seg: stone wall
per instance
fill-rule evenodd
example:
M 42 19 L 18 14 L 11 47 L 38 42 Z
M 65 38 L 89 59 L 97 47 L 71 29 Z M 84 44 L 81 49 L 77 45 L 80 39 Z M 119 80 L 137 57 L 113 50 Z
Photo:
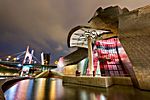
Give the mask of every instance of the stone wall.
M 111 77 L 85 77 L 81 76 L 83 77 L 69 76 L 63 76 L 63 83 L 77 84 L 82 85 L 90 86 L 103 87 L 108 87 L 112 85 L 113 83 Z
M 149 43 L 150 37 L 150 4 L 149 6 L 143 7 L 129 12 L 126 8 L 122 9 L 119 7 L 118 6 L 110 7 L 103 9 L 101 8 L 97 9 L 97 10 L 94 16 L 90 19 L 89 24 L 90 27 L 95 28 L 109 30 L 110 30 L 114 33 L 106 36 L 106 37 L 119 36 L 120 41 L 126 52 L 128 56 L 131 63 L 130 65 L 129 61 L 127 62 L 123 62 L 129 73 L 132 79 L 133 85 L 142 89 L 150 90 L 150 41 Z M 74 64 L 78 62 L 84 58 L 87 57 L 87 50 L 77 50 L 77 51 L 65 57 L 65 60 L 66 64 L 64 65 Z M 74 71 L 70 71 L 70 73 L 72 74 L 71 72 L 75 72 Z M 119 28 L 119 32 L 118 30 Z
M 132 64 L 134 73 L 135 73 L 135 76 L 131 73 L 133 76 L 131 76 L 133 79 L 137 79 L 138 84 L 141 89 L 143 89 L 150 90 L 150 6 L 145 6 L 147 7 L 140 8 L 136 10 L 130 12 L 126 14 L 121 15 L 119 19 L 119 29 L 120 33 L 119 36 L 121 43 L 123 46 Z M 135 81 L 137 80 L 133 80 Z
M 98 8 L 94 16 L 90 19 L 89 24 L 90 26 L 94 28 L 105 29 L 111 30 L 113 33 L 112 35 L 116 35 L 120 37 L 119 38 L 129 58 L 129 60 L 123 62 L 129 73 L 132 79 L 133 85 L 142 89 L 150 90 L 150 62 L 150 41 L 149 43 L 150 37 L 150 5 L 131 11 L 127 11 L 129 10 L 125 8 L 124 9 L 120 9 L 118 6 L 110 7 L 103 9 L 100 6 L 99 10 Z M 110 35 L 106 37 L 113 37 Z M 131 65 L 130 63 L 131 61 Z
M 106 88 L 113 85 L 121 85 L 132 86 L 131 78 L 129 77 L 103 77 L 95 76 L 97 77 L 82 76 L 77 76 L 79 77 L 73 76 L 63 76 L 63 83 L 66 84 L 75 84 L 88 86 L 101 87 L 106 87 Z
M 63 74 L 66 75 L 74 75 L 75 76 L 76 75 L 77 65 L 78 64 L 73 64 L 75 65 L 69 65 L 64 67 Z

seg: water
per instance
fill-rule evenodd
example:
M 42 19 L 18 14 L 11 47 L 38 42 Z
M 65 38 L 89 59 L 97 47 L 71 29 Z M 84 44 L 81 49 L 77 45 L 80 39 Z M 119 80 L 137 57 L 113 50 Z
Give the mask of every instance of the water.
M 62 85 L 62 80 L 60 79 L 52 78 L 48 79 L 44 78 L 40 78 L 38 79 L 30 79 L 21 81 L 16 84 L 6 91 L 5 94 L 6 100 L 150 100 L 150 92 L 146 91 L 141 91 L 132 87 L 122 86 L 113 86 L 109 88 L 100 88 L 84 86 L 76 85 L 66 85 L 68 84 Z

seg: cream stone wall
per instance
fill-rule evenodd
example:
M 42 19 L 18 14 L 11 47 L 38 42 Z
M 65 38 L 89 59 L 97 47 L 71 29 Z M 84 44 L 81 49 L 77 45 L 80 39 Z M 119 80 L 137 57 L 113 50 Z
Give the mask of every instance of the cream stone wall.
M 71 65 L 65 66 L 63 71 L 64 75 L 75 75 L 76 73 L 77 68 L 77 64 L 73 65 Z
M 121 43 L 123 46 L 132 64 L 132 67 L 134 72 L 130 72 L 131 76 L 133 80 L 133 81 L 137 81 L 137 83 L 139 86 L 139 88 L 143 89 L 150 90 L 150 6 L 146 6 L 133 11 L 127 14 L 120 16 L 119 22 L 119 26 L 120 32 L 119 36 Z M 133 74 L 131 73 L 135 73 L 135 77 Z M 126 67 L 128 67 L 127 65 Z

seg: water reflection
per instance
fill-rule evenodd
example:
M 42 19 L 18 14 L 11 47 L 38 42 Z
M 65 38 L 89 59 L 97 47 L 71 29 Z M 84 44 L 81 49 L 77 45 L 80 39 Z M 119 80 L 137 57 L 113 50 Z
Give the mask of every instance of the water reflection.
M 6 91 L 5 94 L 6 100 L 134 100 L 132 99 L 139 100 L 150 100 L 150 92 L 146 91 L 141 91 L 132 87 L 118 86 L 113 86 L 109 88 L 105 89 L 106 88 L 97 88 L 84 86 L 74 85 L 64 84 L 64 86 L 62 86 L 62 81 L 61 79 L 49 78 L 51 79 L 42 78 L 38 78 L 40 79 L 36 79 L 24 80 L 19 82 Z
M 59 78 L 56 82 L 56 79 L 50 78 L 52 79 L 41 78 L 39 79 L 24 80 L 19 82 L 6 91 L 5 94 L 6 100 L 52 100 L 59 99 L 61 95 L 62 97 L 63 91 L 62 82 Z M 57 99 L 56 97 L 57 95 Z M 61 91 L 58 91 L 59 90 Z

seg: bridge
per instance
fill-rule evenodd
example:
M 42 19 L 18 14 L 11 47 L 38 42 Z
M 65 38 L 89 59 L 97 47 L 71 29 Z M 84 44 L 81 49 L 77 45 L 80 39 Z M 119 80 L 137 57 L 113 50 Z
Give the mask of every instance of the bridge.
M 7 74 L 4 73 L 0 71 L 0 76 L 6 75 L 10 74 L 9 72 L 15 73 L 21 76 L 25 76 L 31 74 L 32 74 L 36 71 L 40 71 L 49 70 L 56 68 L 58 68 L 54 65 L 50 65 L 48 62 L 50 61 L 47 61 L 45 62 L 44 56 L 41 56 L 42 60 L 41 58 L 41 61 L 37 59 L 34 55 L 34 50 L 31 50 L 31 53 L 29 49 L 30 49 L 28 45 L 26 51 L 21 52 L 6 56 L 0 58 L 0 66 L 3 71 L 6 72 Z

